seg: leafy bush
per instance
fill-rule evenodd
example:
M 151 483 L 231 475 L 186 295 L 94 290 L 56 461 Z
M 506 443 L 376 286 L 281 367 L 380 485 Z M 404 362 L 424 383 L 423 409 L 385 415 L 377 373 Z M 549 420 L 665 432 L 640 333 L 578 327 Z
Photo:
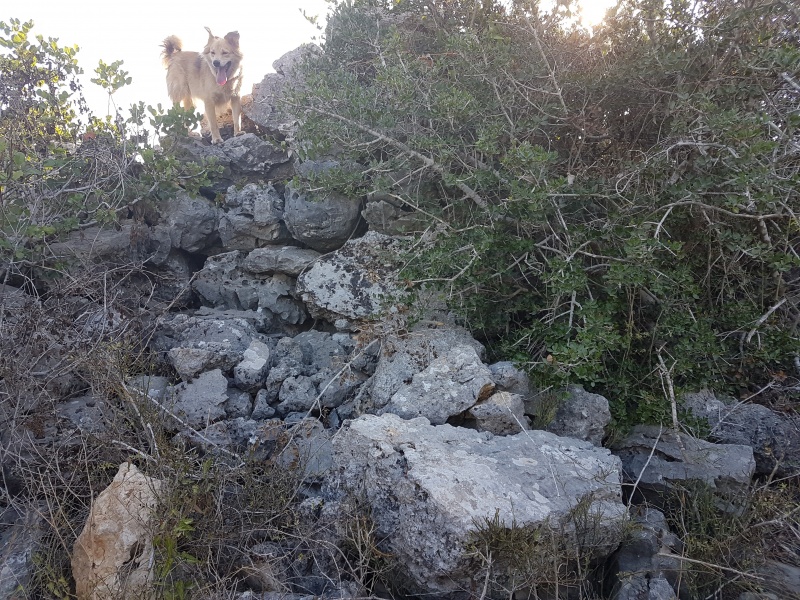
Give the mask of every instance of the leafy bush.
M 76 76 L 82 72 L 76 58 L 78 47 L 60 47 L 56 39 L 30 35 L 34 23 L 12 20 L 0 23 L 0 235 L 0 283 L 31 276 L 32 267 L 53 267 L 47 246 L 60 235 L 92 226 L 113 223 L 140 201 L 157 201 L 161 192 L 172 190 L 179 184 L 194 190 L 207 183 L 205 175 L 210 166 L 179 162 L 156 147 L 146 128 L 146 118 L 156 135 L 185 134 L 187 127 L 198 122 L 198 115 L 175 108 L 165 111 L 159 106 L 145 108 L 143 103 L 133 106 L 126 120 L 117 110 L 114 117 L 99 118 L 89 113 Z M 119 60 L 108 64 L 100 61 L 92 81 L 107 90 L 110 102 L 115 91 L 132 82 Z
M 357 0 L 337 3 L 330 16 L 324 54 L 307 65 L 306 84 L 292 101 L 305 115 L 300 137 L 309 156 L 333 154 L 362 166 L 357 188 L 359 193 L 384 192 L 429 219 L 421 251 L 409 257 L 405 277 L 411 287 L 437 285 L 497 358 L 511 358 L 526 366 L 543 387 L 577 381 L 608 395 L 618 424 L 663 420 L 668 413 L 666 378 L 680 389 L 707 386 L 748 395 L 767 387 L 784 396 L 797 392 L 799 271 L 798 234 L 800 58 L 798 12 L 782 2 L 622 0 L 594 32 L 580 27 L 572 18 L 571 5 L 547 12 L 535 2 L 454 2 Z

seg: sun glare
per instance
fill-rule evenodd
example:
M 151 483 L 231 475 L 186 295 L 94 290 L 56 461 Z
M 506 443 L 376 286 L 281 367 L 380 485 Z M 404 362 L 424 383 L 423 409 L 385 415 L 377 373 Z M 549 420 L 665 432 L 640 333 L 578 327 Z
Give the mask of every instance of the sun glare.
M 582 0 L 579 2 L 580 10 L 580 22 L 587 27 L 592 28 L 600 24 L 605 16 L 607 10 L 615 4 L 615 0 Z

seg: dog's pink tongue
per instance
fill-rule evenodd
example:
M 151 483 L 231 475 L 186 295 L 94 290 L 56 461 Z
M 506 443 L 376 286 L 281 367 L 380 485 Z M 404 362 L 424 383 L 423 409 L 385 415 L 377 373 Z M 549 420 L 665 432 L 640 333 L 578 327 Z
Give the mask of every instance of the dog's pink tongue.
M 221 67 L 217 69 L 216 83 L 221 86 L 227 84 L 227 67 Z

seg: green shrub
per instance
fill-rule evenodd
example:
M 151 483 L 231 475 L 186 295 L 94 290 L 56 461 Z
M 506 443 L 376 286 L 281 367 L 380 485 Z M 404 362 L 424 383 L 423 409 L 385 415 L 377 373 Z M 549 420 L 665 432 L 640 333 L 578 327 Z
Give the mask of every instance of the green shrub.
M 798 138 L 800 87 L 797 13 L 785 3 L 622 1 L 599 29 L 589 32 L 571 21 L 569 6 L 548 13 L 535 2 L 385 2 L 363 0 L 337 3 L 330 16 L 323 56 L 307 64 L 306 85 L 291 101 L 304 115 L 300 139 L 309 156 L 334 154 L 363 166 L 358 181 L 350 173 L 349 194 L 385 191 L 430 219 L 422 251 L 409 256 L 404 277 L 410 286 L 438 284 L 468 326 L 488 344 L 493 358 L 512 358 L 527 368 L 542 386 L 581 383 L 609 396 L 616 422 L 662 421 L 669 407 L 659 374 L 659 353 L 679 389 L 706 386 L 749 394 L 765 387 L 788 394 L 798 385 L 793 364 L 800 350 L 798 338 Z

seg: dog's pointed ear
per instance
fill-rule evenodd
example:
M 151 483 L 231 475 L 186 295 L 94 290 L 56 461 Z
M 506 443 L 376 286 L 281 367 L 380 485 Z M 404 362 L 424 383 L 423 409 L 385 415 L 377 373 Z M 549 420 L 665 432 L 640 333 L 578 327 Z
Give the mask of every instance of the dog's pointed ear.
M 212 33 L 209 27 L 205 27 L 205 29 L 208 33 L 209 34 L 209 38 L 207 43 L 211 43 L 215 38 L 215 37 Z
M 239 40 L 240 36 L 238 31 L 234 31 L 227 33 L 224 37 L 225 40 L 234 47 L 237 48 L 239 47 Z

